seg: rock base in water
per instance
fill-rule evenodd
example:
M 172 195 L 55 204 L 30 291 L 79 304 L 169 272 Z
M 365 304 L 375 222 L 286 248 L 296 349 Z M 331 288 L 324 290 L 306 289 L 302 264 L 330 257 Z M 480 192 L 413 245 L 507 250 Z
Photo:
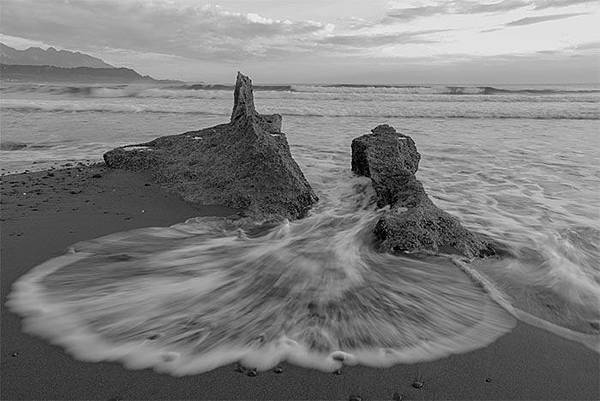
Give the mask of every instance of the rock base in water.
M 472 232 L 463 227 L 457 219 L 435 206 L 426 193 L 423 186 L 415 177 L 420 157 L 414 142 L 410 137 L 396 132 L 392 126 L 381 125 L 372 130 L 372 134 L 368 134 L 352 140 L 352 170 L 359 175 L 370 177 L 377 196 L 378 207 L 390 206 L 377 223 L 374 230 L 381 251 L 396 253 L 411 253 L 415 252 L 459 254 L 469 257 L 481 257 L 495 255 L 497 252 L 492 242 L 483 236 Z
M 234 96 L 234 106 L 230 123 L 178 135 L 161 137 L 147 143 L 117 148 L 104 154 L 104 159 L 108 167 L 148 172 L 166 188 L 179 194 L 187 201 L 205 205 L 216 204 L 242 210 L 249 218 L 275 220 L 283 218 L 294 219 L 303 217 L 318 199 L 298 166 L 291 155 L 285 134 L 281 132 L 281 115 L 261 115 L 255 112 L 251 80 L 238 72 Z

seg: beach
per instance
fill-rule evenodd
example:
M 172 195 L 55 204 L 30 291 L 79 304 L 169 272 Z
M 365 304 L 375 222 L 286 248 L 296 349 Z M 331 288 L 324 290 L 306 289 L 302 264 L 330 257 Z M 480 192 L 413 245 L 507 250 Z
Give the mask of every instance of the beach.
M 281 1 L 97 0 L 75 1 L 1 0 L 0 51 L 0 400 L 600 400 L 600 84 L 598 72 L 600 10 L 592 0 L 389 1 Z
M 266 371 L 252 377 L 236 372 L 234 365 L 224 366 L 202 374 L 177 377 L 146 370 L 128 370 L 118 363 L 107 362 L 93 363 L 76 361 L 65 350 L 21 331 L 21 318 L 8 310 L 5 304 L 13 282 L 33 267 L 51 258 L 62 255 L 71 244 L 112 233 L 143 227 L 164 227 L 198 216 L 227 216 L 235 211 L 218 207 L 195 207 L 166 192 L 143 175 L 107 168 L 100 164 L 2 176 L 2 317 L 1 332 L 2 360 L 1 399 L 348 399 L 352 394 L 367 399 L 391 399 L 397 393 L 407 399 L 598 399 L 600 395 L 600 360 L 598 354 L 582 345 L 519 322 L 513 330 L 485 348 L 433 361 L 416 364 L 400 364 L 383 370 L 358 366 L 344 367 L 339 375 L 284 364 L 282 374 Z M 416 380 L 423 384 L 421 388 L 411 386 Z

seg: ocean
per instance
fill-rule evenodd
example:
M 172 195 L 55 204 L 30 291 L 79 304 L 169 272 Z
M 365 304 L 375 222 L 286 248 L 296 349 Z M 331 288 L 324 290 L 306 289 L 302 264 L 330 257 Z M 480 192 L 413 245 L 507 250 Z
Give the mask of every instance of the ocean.
M 221 218 L 197 218 L 171 227 L 142 229 L 75 244 L 71 253 L 40 266 L 16 282 L 8 304 L 27 319 L 29 330 L 69 349 L 76 357 L 86 360 L 120 360 L 131 368 L 150 367 L 176 375 L 196 373 L 236 361 L 263 370 L 284 360 L 324 370 L 334 370 L 345 364 L 384 366 L 430 360 L 484 346 L 511 330 L 519 319 L 600 351 L 600 88 L 596 85 L 519 85 L 493 86 L 401 85 L 267 85 L 255 87 L 255 102 L 260 113 L 280 113 L 292 154 L 321 200 L 306 219 L 267 227 L 240 228 Z M 233 104 L 233 87 L 195 84 L 148 86 L 124 85 L 95 86 L 3 83 L 1 90 L 1 172 L 31 171 L 81 161 L 100 161 L 102 153 L 117 146 L 145 142 L 159 136 L 176 134 L 227 122 Z M 417 175 L 435 203 L 470 227 L 506 245 L 514 256 L 465 264 L 459 260 L 383 255 L 373 249 L 371 229 L 381 211 L 375 207 L 368 178 L 354 177 L 350 170 L 350 142 L 383 122 L 412 137 L 422 157 Z

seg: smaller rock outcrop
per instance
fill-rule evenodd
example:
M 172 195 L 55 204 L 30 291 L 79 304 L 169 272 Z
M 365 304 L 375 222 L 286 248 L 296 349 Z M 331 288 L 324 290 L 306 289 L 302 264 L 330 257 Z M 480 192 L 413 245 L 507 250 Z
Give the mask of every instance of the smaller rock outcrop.
M 394 128 L 388 125 L 381 125 L 372 130 L 372 134 L 364 135 L 353 140 L 352 145 L 352 170 L 359 175 L 370 177 L 377 196 L 377 203 L 380 208 L 389 205 L 389 210 L 385 211 L 375 226 L 374 231 L 379 247 L 382 251 L 394 253 L 412 253 L 416 252 L 457 254 L 469 257 L 482 257 L 496 254 L 496 250 L 492 242 L 483 236 L 469 231 L 454 217 L 435 206 L 426 193 L 422 184 L 415 177 L 420 159 L 420 155 L 412 138 L 397 132 Z
M 106 153 L 103 158 L 108 167 L 148 172 L 165 187 L 179 194 L 187 201 L 205 205 L 221 205 L 240 210 L 250 218 L 261 220 L 297 219 L 303 217 L 318 199 L 298 166 L 291 155 L 285 134 L 281 132 L 281 115 L 261 115 L 255 111 L 251 79 L 238 72 L 234 95 L 234 104 L 230 123 L 177 135 L 161 137 L 147 143 L 117 148 Z

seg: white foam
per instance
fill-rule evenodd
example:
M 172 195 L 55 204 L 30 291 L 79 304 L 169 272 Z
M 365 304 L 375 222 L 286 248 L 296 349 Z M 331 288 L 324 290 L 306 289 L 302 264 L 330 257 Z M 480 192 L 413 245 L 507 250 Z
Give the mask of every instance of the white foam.
M 12 310 L 24 316 L 24 329 L 28 332 L 42 336 L 55 344 L 63 346 L 72 355 L 81 360 L 93 362 L 106 361 L 120 361 L 129 369 L 141 369 L 150 368 L 177 376 L 200 373 L 235 362 L 263 371 L 270 369 L 284 361 L 328 372 L 334 371 L 346 365 L 360 364 L 375 367 L 388 367 L 398 363 L 411 363 L 435 359 L 455 353 L 464 352 L 487 345 L 514 326 L 514 320 L 498 311 L 493 302 L 487 302 L 482 314 L 484 319 L 465 331 L 450 337 L 421 342 L 408 347 L 396 349 L 380 347 L 322 353 L 312 351 L 305 345 L 285 336 L 259 347 L 245 347 L 233 344 L 222 345 L 202 354 L 191 353 L 189 349 L 161 344 L 159 340 L 129 341 L 114 343 L 91 331 L 73 312 L 68 304 L 59 304 L 45 294 L 44 288 L 39 285 L 40 280 L 63 266 L 82 260 L 91 255 L 83 253 L 72 253 L 51 260 L 36 268 L 16 283 L 8 304 Z
M 74 244 L 70 253 L 42 264 L 16 282 L 8 302 L 10 308 L 24 317 L 24 329 L 63 347 L 76 358 L 88 361 L 117 360 L 132 369 L 150 368 L 175 375 L 194 374 L 237 361 L 251 368 L 267 370 L 284 361 L 324 371 L 334 371 L 345 365 L 359 364 L 379 367 L 430 360 L 485 346 L 512 328 L 516 321 L 451 264 L 441 265 L 374 253 L 365 241 L 375 212 L 343 213 L 348 205 L 370 205 L 370 201 L 347 200 L 348 204 L 336 212 L 327 211 L 298 222 L 286 222 L 261 236 L 245 235 L 246 229 L 224 219 L 199 218 L 168 228 L 141 229 Z
M 24 329 L 63 347 L 78 359 L 93 361 L 120 361 L 131 369 L 149 368 L 175 375 L 194 374 L 235 362 L 263 371 L 284 361 L 329 372 L 353 364 L 381 367 L 431 360 L 484 347 L 513 328 L 518 318 L 597 349 L 598 339 L 556 327 L 528 315 L 513 306 L 513 300 L 475 266 L 454 258 L 455 265 L 442 259 L 417 260 L 373 252 L 370 234 L 380 211 L 375 210 L 369 179 L 349 179 L 328 187 L 320 203 L 307 218 L 270 227 L 219 218 L 195 218 L 168 228 L 144 228 L 75 244 L 67 255 L 47 261 L 16 281 L 7 306 L 24 317 Z M 335 196 L 337 204 L 327 203 Z

